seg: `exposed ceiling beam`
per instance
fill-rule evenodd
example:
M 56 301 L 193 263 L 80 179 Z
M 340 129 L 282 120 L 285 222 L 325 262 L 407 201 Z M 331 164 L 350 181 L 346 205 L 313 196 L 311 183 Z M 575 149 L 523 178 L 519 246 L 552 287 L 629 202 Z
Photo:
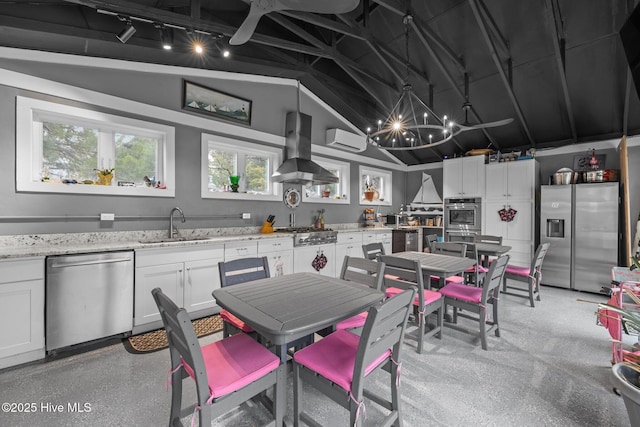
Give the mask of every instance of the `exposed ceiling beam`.
M 469 0 L 469 3 L 486 43 L 489 48 L 492 58 L 506 89 L 508 95 L 519 119 L 522 127 L 532 147 L 535 147 L 535 142 L 531 134 L 521 109 L 510 84 L 509 79 L 501 65 L 500 59 L 497 54 L 495 46 L 490 36 L 486 25 L 478 7 L 476 0 Z
M 365 35 L 360 31 L 358 27 L 353 27 L 315 14 L 304 12 L 280 11 L 279 13 L 286 16 L 312 24 L 319 27 L 323 28 L 345 35 L 358 39 L 365 39 Z
M 554 49 L 556 61 L 558 68 L 562 90 L 566 108 L 566 113 L 569 121 L 572 138 L 575 144 L 577 140 L 577 134 L 574 116 L 568 86 L 566 75 L 565 60 L 565 43 L 563 23 L 561 21 L 559 6 L 556 0 L 545 0 L 546 6 L 546 14 L 547 21 L 552 33 L 552 41 Z
M 503 49 L 506 56 L 511 57 L 510 47 L 508 42 L 500 30 L 483 0 L 478 0 L 481 9 L 485 15 L 490 24 L 490 27 L 494 34 L 495 38 L 498 42 L 499 46 Z

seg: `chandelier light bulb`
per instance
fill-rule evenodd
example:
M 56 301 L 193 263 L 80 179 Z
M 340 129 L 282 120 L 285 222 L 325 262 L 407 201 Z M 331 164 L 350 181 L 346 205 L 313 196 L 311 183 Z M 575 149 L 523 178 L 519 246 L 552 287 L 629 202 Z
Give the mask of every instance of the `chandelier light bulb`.
M 395 131 L 399 131 L 401 129 L 401 125 L 400 121 L 397 121 L 393 123 L 393 128 Z

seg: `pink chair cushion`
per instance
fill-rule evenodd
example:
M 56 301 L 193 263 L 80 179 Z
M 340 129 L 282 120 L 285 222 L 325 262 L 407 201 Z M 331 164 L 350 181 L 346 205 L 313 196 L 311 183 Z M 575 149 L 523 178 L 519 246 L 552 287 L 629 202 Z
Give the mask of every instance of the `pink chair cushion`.
M 333 382 L 342 388 L 347 391 L 351 391 L 351 386 L 356 355 L 360 337 L 345 330 L 339 330 L 318 341 L 294 353 L 294 360 L 304 366 Z M 388 350 L 371 362 L 365 369 L 365 376 L 370 373 L 391 355 L 391 350 Z
M 465 273 L 476 273 L 476 268 L 479 273 L 487 273 L 489 269 L 481 265 L 475 265 L 477 266 L 470 267 L 465 270 Z
M 222 319 L 227 322 L 244 332 L 252 332 L 255 330 L 248 325 L 243 321 L 238 318 L 230 312 L 225 309 L 222 309 L 219 314 Z
M 364 325 L 366 321 L 367 313 L 363 312 L 337 323 L 336 328 L 338 330 L 354 328 L 360 327 Z
M 528 267 L 521 267 L 513 265 L 507 265 L 505 272 L 510 274 L 528 277 L 530 272 L 530 268 Z
M 464 277 L 460 276 L 450 276 L 445 279 L 445 284 L 454 283 L 464 284 L 465 280 L 464 281 Z
M 246 334 L 237 334 L 230 337 L 209 344 L 201 348 L 204 363 L 207 373 L 209 389 L 212 397 L 217 398 L 238 390 L 278 368 L 280 362 L 279 358 Z M 183 359 L 183 366 L 189 375 L 194 378 L 193 370 Z
M 424 292 L 424 298 L 425 304 L 429 304 L 441 298 L 443 296 L 438 292 L 425 289 Z M 386 289 L 386 295 L 388 299 L 404 291 L 398 288 L 392 287 Z M 419 305 L 419 296 L 416 296 L 414 300 L 413 304 L 417 306 Z
M 456 283 L 450 283 L 443 287 L 439 291 L 442 295 L 464 301 L 475 303 L 480 303 L 482 294 L 482 288 L 478 287 L 465 285 Z

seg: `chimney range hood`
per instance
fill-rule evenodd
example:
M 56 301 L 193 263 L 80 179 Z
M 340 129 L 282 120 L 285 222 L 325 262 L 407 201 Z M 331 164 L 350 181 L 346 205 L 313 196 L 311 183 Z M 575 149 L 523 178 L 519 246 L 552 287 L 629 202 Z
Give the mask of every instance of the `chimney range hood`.
M 288 112 L 286 117 L 285 138 L 286 136 L 285 151 L 285 160 L 271 177 L 271 181 L 276 182 L 296 184 L 313 184 L 313 185 L 338 183 L 340 179 L 311 160 L 311 116 L 298 112 Z

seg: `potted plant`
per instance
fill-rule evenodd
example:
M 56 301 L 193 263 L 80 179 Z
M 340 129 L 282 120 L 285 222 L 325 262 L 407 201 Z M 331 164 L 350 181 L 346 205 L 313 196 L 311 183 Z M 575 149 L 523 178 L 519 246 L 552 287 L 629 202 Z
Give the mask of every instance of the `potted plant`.
M 226 172 L 229 178 L 230 187 L 232 192 L 238 192 L 240 177 L 241 176 L 233 174 L 231 170 L 227 167 L 223 165 L 221 161 L 218 159 L 216 159 L 217 167 L 218 168 Z
M 373 201 L 376 192 L 375 188 L 368 180 L 365 184 L 364 192 L 364 196 L 365 200 L 369 201 Z
M 114 175 L 113 173 L 115 169 L 116 168 L 104 168 L 102 169 L 94 169 L 97 173 L 98 181 L 99 185 L 103 185 L 110 186 Z

